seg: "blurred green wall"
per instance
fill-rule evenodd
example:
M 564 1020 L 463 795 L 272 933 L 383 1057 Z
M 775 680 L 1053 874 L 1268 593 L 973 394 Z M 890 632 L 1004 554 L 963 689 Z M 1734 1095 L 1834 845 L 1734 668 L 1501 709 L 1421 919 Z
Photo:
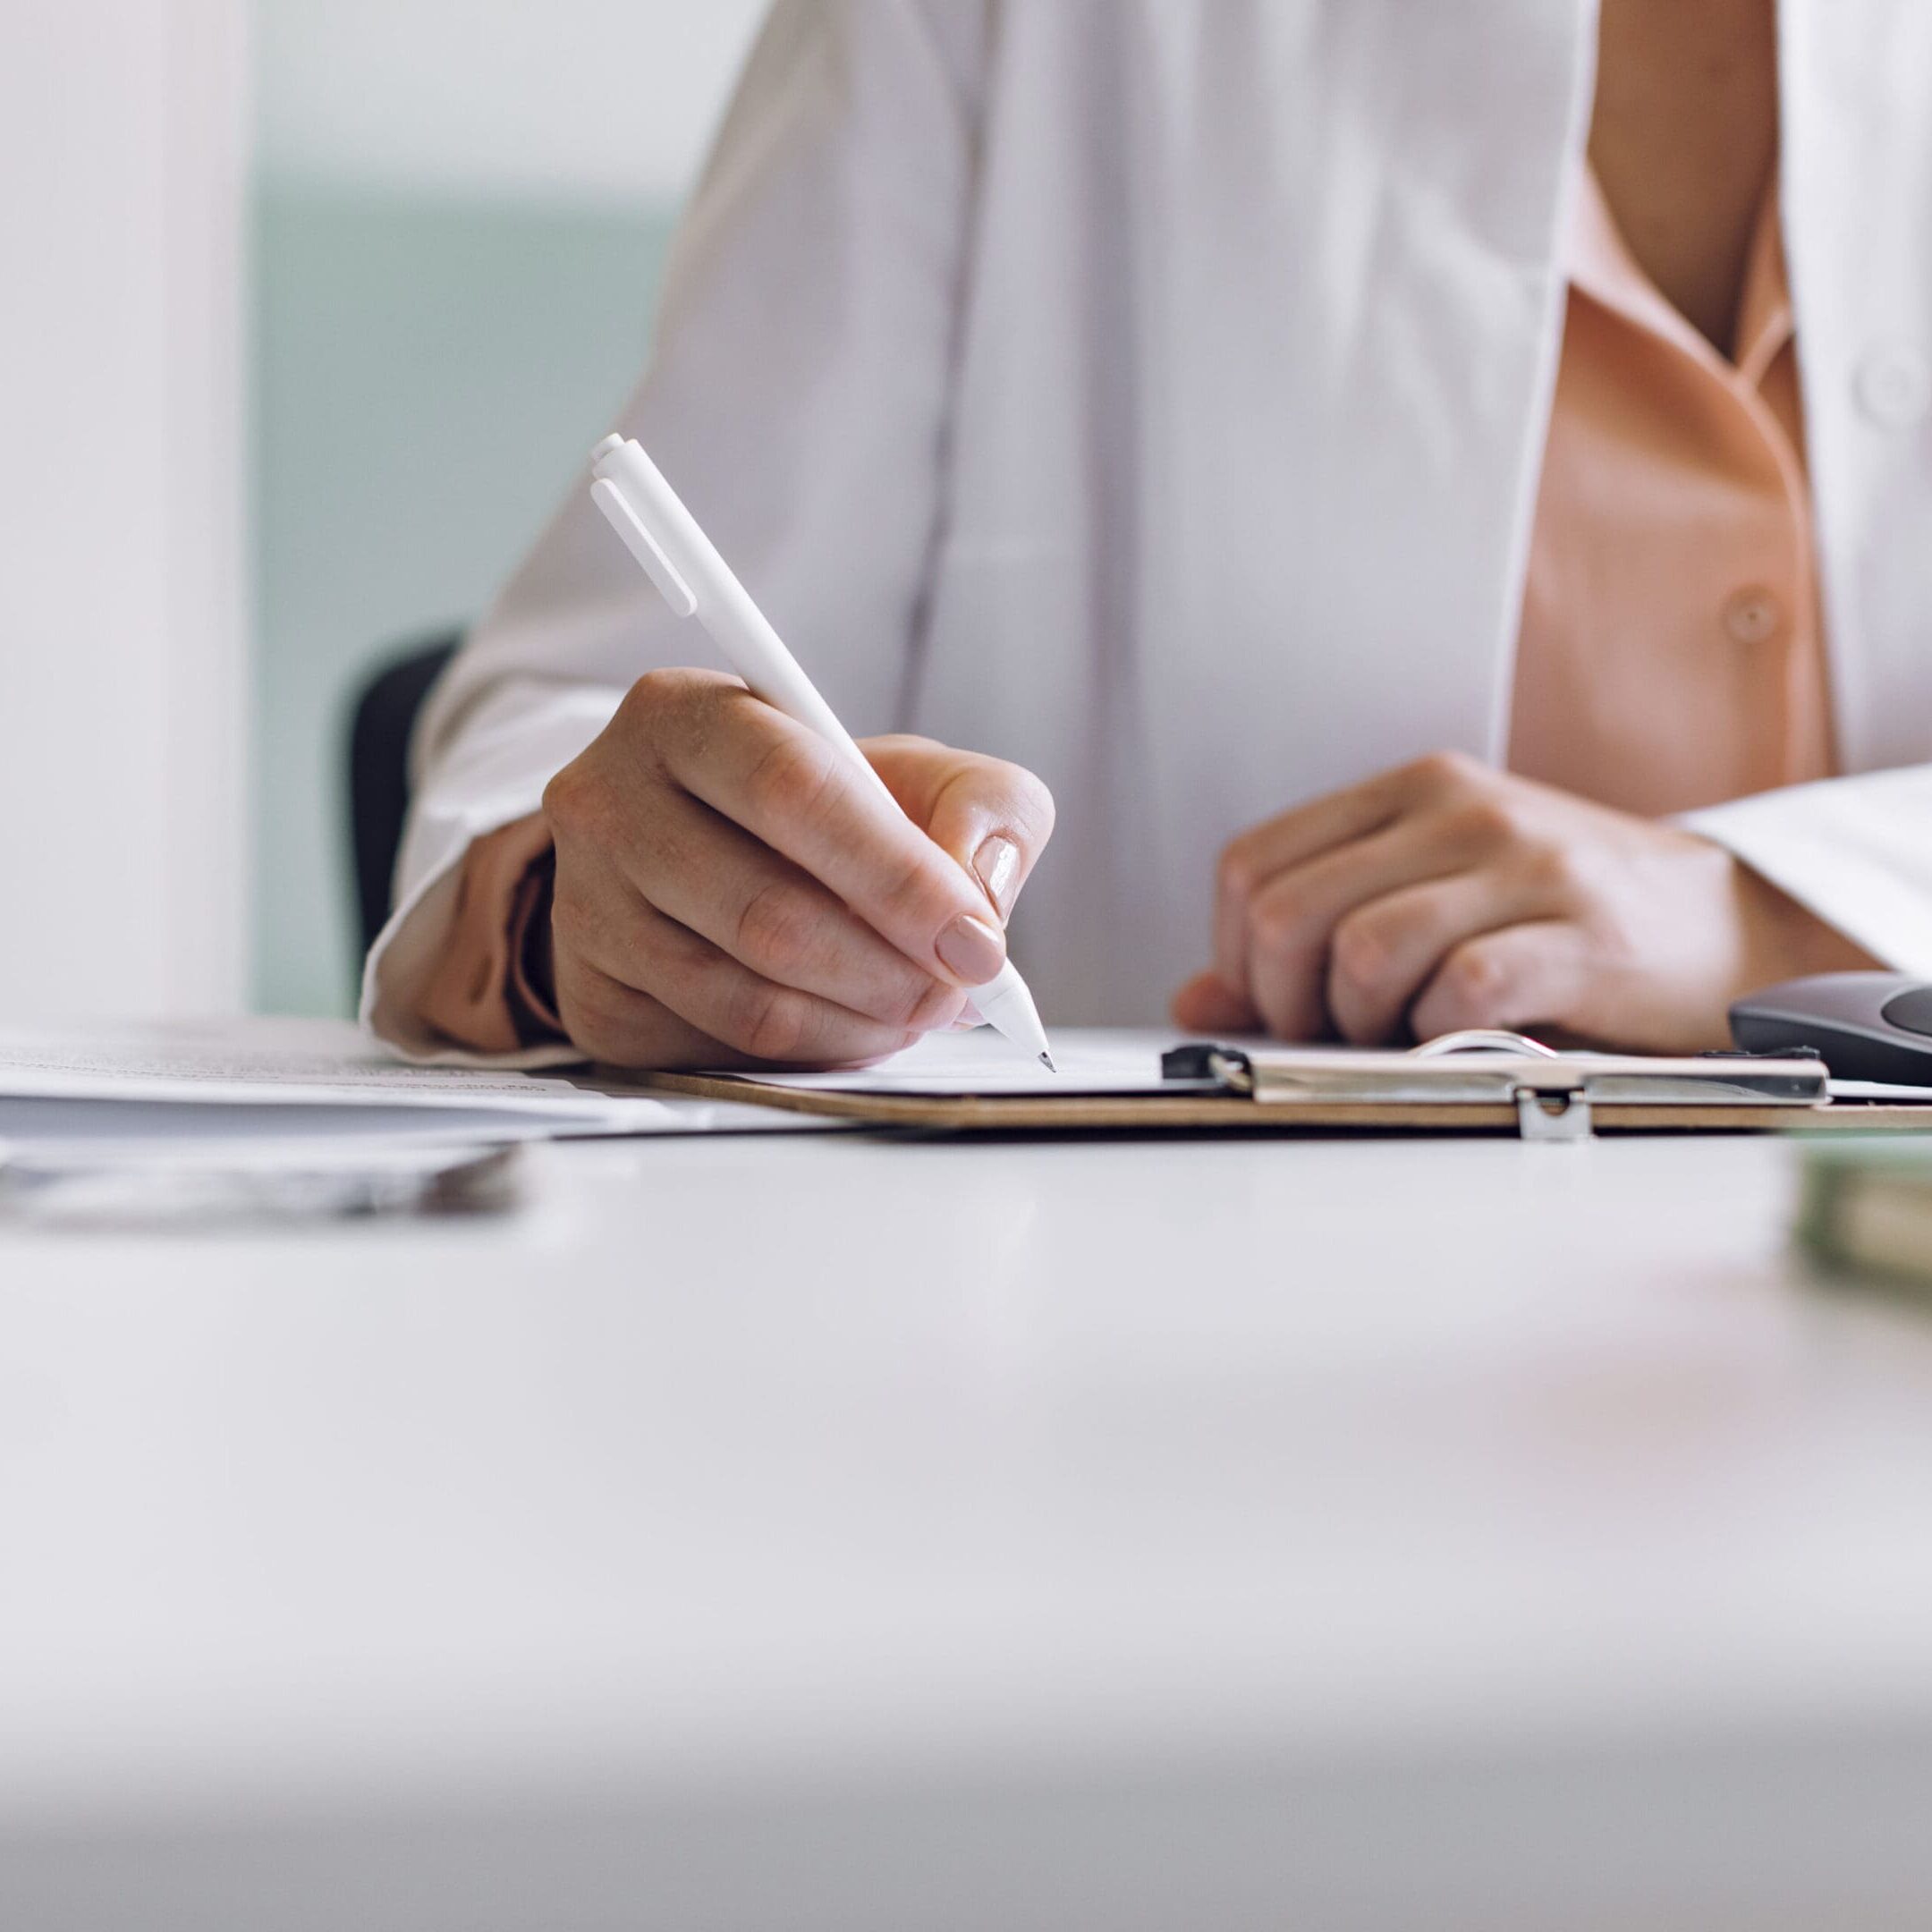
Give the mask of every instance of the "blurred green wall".
M 639 374 L 673 216 L 669 208 L 623 209 L 435 199 L 267 180 L 258 187 L 255 211 L 256 809 L 254 998 L 262 1010 L 314 1014 L 350 1012 L 357 981 L 342 750 L 348 708 L 360 680 L 400 643 L 478 615 L 547 518 Z

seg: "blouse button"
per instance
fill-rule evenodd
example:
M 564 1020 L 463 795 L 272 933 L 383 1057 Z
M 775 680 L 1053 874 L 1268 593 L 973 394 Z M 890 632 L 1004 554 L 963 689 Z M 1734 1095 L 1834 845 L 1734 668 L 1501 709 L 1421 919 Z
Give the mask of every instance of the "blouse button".
M 1763 587 L 1752 587 L 1739 590 L 1725 602 L 1722 620 L 1729 637 L 1742 645 L 1760 645 L 1769 640 L 1782 626 L 1784 614 L 1783 606 L 1775 593 Z
M 1859 399 L 1868 418 L 1881 428 L 1896 429 L 1911 426 L 1932 406 L 1932 368 L 1919 352 L 1907 344 L 1894 343 L 1873 350 L 1860 364 L 1856 380 Z

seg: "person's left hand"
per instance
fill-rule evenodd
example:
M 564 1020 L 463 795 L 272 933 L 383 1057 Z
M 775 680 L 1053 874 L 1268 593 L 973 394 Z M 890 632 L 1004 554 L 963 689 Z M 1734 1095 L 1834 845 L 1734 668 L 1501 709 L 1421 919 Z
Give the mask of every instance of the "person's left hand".
M 1285 813 L 1237 837 L 1223 853 L 1217 882 L 1214 964 L 1179 990 L 1173 1008 L 1179 1025 L 1200 1032 L 1266 1030 L 1289 1040 L 1331 1037 L 1367 1045 L 1475 1027 L 1544 1028 L 1633 1050 L 1690 1052 L 1728 1045 L 1727 1005 L 1743 992 L 1790 977 L 1878 963 L 1719 846 L 1681 829 L 1606 808 L 1453 754 L 1437 754 Z

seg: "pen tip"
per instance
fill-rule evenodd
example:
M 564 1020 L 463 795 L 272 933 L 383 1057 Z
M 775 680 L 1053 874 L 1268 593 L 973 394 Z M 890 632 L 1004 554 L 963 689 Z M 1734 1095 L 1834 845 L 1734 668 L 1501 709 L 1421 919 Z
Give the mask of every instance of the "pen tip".
M 1056 1073 L 1057 1070 L 1049 1052 L 1042 1051 L 1038 1056 L 1040 1063 L 1044 1065 L 1048 1072 Z

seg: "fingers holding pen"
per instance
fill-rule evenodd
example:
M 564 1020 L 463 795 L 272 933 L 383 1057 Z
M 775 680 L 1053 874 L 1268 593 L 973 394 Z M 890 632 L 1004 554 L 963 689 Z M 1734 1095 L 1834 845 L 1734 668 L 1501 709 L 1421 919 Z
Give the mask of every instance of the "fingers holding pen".
M 600 893 L 593 907 L 575 907 L 560 894 L 553 916 L 558 929 L 555 979 L 559 1011 L 574 1042 L 611 1063 L 664 1067 L 719 1065 L 723 1061 L 801 1065 L 854 1064 L 896 1053 L 919 1036 L 916 1030 L 876 1020 L 795 987 L 765 978 L 629 891 Z
M 978 882 L 1004 927 L 1054 832 L 1056 809 L 1050 790 L 1036 775 L 1013 763 L 948 747 L 921 737 L 897 735 L 869 739 L 861 748 L 909 818 Z
M 561 801 L 568 808 L 580 767 L 615 764 L 619 781 L 595 802 L 606 842 L 623 845 L 635 818 L 608 813 L 612 795 L 642 788 L 648 818 L 652 791 L 686 794 L 795 869 L 802 880 L 769 872 L 734 905 L 727 894 L 706 893 L 682 908 L 696 925 L 679 928 L 783 994 L 820 997 L 786 980 L 834 981 L 848 997 L 879 968 L 838 917 L 847 911 L 914 967 L 955 996 L 997 982 L 979 1010 L 1046 1060 L 1044 1035 L 1025 988 L 1008 970 L 1003 923 L 1030 861 L 1022 843 L 984 823 L 961 850 L 944 847 L 928 834 L 928 814 L 907 811 L 852 744 L 827 706 L 641 446 L 613 435 L 594 452 L 595 498 L 622 539 L 679 616 L 696 616 L 744 682 L 688 670 L 649 673 L 631 689 L 606 733 L 572 766 Z M 900 985 L 900 1005 L 920 1020 L 944 1002 Z M 733 946 L 771 969 L 759 974 L 732 952 Z M 571 860 L 558 837 L 558 878 Z
M 667 773 L 679 785 L 810 876 L 917 966 L 960 989 L 981 985 L 996 977 L 1005 962 L 1004 943 L 982 887 L 853 766 L 848 753 L 756 699 L 731 681 L 717 681 L 729 688 L 712 691 L 699 706 L 686 705 L 660 741 Z
M 878 1057 L 960 1019 L 970 989 L 996 978 L 1004 960 L 1003 919 L 1051 827 L 1051 801 L 1028 774 L 914 740 L 887 741 L 879 754 L 902 797 L 947 840 L 944 849 L 849 757 L 755 698 L 737 681 L 705 672 L 667 672 L 640 679 L 606 732 L 550 783 L 543 808 L 558 854 L 550 936 L 559 1006 L 572 1038 L 590 1051 L 646 1066 L 716 1063 L 721 1050 L 767 1063 L 841 1063 Z
M 648 904 L 764 979 L 817 996 L 889 1026 L 921 1033 L 948 1026 L 957 1018 L 967 996 L 962 989 L 916 965 L 845 906 L 823 885 L 694 798 L 678 792 L 665 801 L 645 849 L 627 855 L 628 881 Z

